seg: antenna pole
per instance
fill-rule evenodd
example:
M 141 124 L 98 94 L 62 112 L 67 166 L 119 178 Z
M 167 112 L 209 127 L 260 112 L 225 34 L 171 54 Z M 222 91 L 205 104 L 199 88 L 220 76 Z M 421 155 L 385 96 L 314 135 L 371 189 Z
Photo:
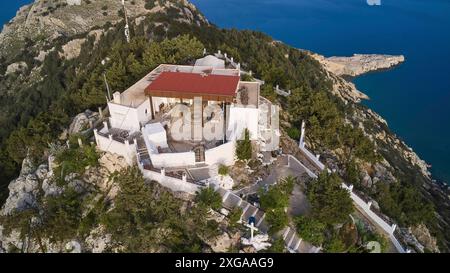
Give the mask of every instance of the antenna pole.
M 130 33 L 128 21 L 126 8 L 125 7 L 125 0 L 122 0 L 123 10 L 124 10 L 125 24 L 125 35 L 127 43 L 130 43 Z

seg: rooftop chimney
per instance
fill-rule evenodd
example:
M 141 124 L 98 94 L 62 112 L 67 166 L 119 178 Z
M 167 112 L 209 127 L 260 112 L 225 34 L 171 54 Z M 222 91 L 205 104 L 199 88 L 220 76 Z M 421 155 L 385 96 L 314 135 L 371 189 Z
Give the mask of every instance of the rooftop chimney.
M 113 99 L 114 103 L 119 104 L 121 104 L 121 93 L 119 92 L 115 92 L 113 95 Z

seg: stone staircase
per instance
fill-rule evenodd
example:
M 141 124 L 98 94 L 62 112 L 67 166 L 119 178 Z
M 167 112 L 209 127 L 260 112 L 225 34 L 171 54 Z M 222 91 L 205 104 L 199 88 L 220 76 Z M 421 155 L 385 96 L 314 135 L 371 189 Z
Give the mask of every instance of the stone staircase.
M 149 154 L 144 140 L 141 136 L 136 139 L 137 143 L 136 147 L 137 151 L 138 157 L 140 160 L 144 165 L 149 164 L 151 164 L 151 162 Z
M 256 222 L 256 226 L 260 232 L 264 233 L 268 233 L 268 226 L 264 219 L 266 214 L 263 211 L 244 200 L 232 192 L 219 187 L 215 190 L 222 196 L 223 206 L 226 209 L 231 210 L 239 206 L 242 210 L 241 220 L 246 221 L 251 216 L 255 217 Z M 321 250 L 302 240 L 291 227 L 287 227 L 277 235 L 282 237 L 284 241 L 286 246 L 290 252 L 299 253 L 316 253 Z

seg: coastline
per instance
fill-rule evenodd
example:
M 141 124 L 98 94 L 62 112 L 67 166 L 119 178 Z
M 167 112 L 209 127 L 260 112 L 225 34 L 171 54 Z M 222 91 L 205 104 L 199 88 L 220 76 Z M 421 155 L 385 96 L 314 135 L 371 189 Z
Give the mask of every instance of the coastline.
M 370 100 L 370 97 L 362 91 L 359 90 L 354 80 L 360 77 L 372 74 L 388 72 L 394 70 L 406 62 L 406 58 L 402 55 L 369 54 L 355 54 L 350 57 L 338 57 L 334 56 L 330 57 L 326 57 L 312 52 L 308 50 L 315 59 L 318 60 L 327 71 L 337 77 L 340 77 L 348 83 L 355 86 L 355 90 L 351 92 L 359 92 L 363 94 L 363 96 L 358 96 L 352 102 L 359 103 Z M 420 157 L 411 146 L 409 146 L 403 138 L 393 131 L 388 125 L 387 121 L 378 114 L 377 114 L 389 128 L 395 136 L 411 153 L 409 157 L 414 159 L 415 165 L 419 166 L 423 174 L 442 189 L 446 191 L 446 190 L 450 189 L 449 181 L 436 177 L 433 173 L 432 165 Z M 353 67 L 353 71 L 361 71 L 360 73 L 350 74 L 338 73 L 337 75 L 336 72 L 342 72 L 344 68 L 347 65 L 346 60 L 354 66 L 355 66 L 355 62 L 351 60 L 356 56 L 367 56 L 381 60 L 386 60 L 378 66 L 376 65 L 369 68 L 364 68 L 365 63 L 360 63 L 361 67 Z M 341 61 L 336 68 L 334 60 L 338 59 Z M 397 58 L 399 62 L 389 62 L 393 58 Z M 376 114 L 369 106 L 365 105 L 365 106 Z

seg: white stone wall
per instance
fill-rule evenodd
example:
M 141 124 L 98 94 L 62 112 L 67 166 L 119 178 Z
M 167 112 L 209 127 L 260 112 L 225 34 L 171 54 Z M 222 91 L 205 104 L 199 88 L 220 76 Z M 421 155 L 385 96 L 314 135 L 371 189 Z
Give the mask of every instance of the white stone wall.
M 110 123 L 112 128 L 117 128 L 125 130 L 136 131 L 140 130 L 140 124 L 137 109 L 109 102 L 108 106 L 110 113 Z
M 98 134 L 97 130 L 94 130 L 94 134 L 97 146 L 99 150 L 119 155 L 124 157 L 127 163 L 131 166 L 136 162 L 136 144 L 122 143 L 114 140 L 110 137 L 105 137 Z
M 150 156 L 153 166 L 157 168 L 163 168 L 161 167 L 170 168 L 183 167 L 190 166 L 194 166 L 195 164 L 195 153 L 193 152 L 187 152 L 183 153 L 170 153 L 154 154 L 150 154 Z
M 231 141 L 227 143 L 209 150 L 205 151 L 205 162 L 208 166 L 209 165 L 221 164 L 229 166 L 233 165 L 235 161 L 235 142 Z
M 312 161 L 313 161 L 316 166 L 322 170 L 326 169 L 325 168 L 325 165 L 318 160 L 316 156 L 312 154 L 309 150 L 302 146 L 299 146 L 300 150 Z
M 151 118 L 151 110 L 150 101 L 148 97 L 143 103 L 136 108 L 136 114 L 139 122 L 143 124 L 144 124 L 150 120 Z
M 296 158 L 294 156 L 290 155 L 288 155 L 288 166 L 293 169 L 299 171 L 306 171 L 308 175 L 312 178 L 317 178 L 319 177 L 310 170 Z
M 259 113 L 259 109 L 253 108 L 248 108 L 231 106 L 230 108 L 228 121 L 227 128 L 227 139 L 231 141 L 237 140 L 241 139 L 243 135 L 246 128 L 250 131 L 250 140 L 258 140 L 258 129 Z
M 170 177 L 163 175 L 160 173 L 148 170 L 143 169 L 142 165 L 140 165 L 141 172 L 142 172 L 144 177 L 148 179 L 156 181 L 163 186 L 168 188 L 175 192 L 178 191 L 194 194 L 198 191 L 200 190 L 200 186 L 191 183 L 185 182 L 182 180 Z

